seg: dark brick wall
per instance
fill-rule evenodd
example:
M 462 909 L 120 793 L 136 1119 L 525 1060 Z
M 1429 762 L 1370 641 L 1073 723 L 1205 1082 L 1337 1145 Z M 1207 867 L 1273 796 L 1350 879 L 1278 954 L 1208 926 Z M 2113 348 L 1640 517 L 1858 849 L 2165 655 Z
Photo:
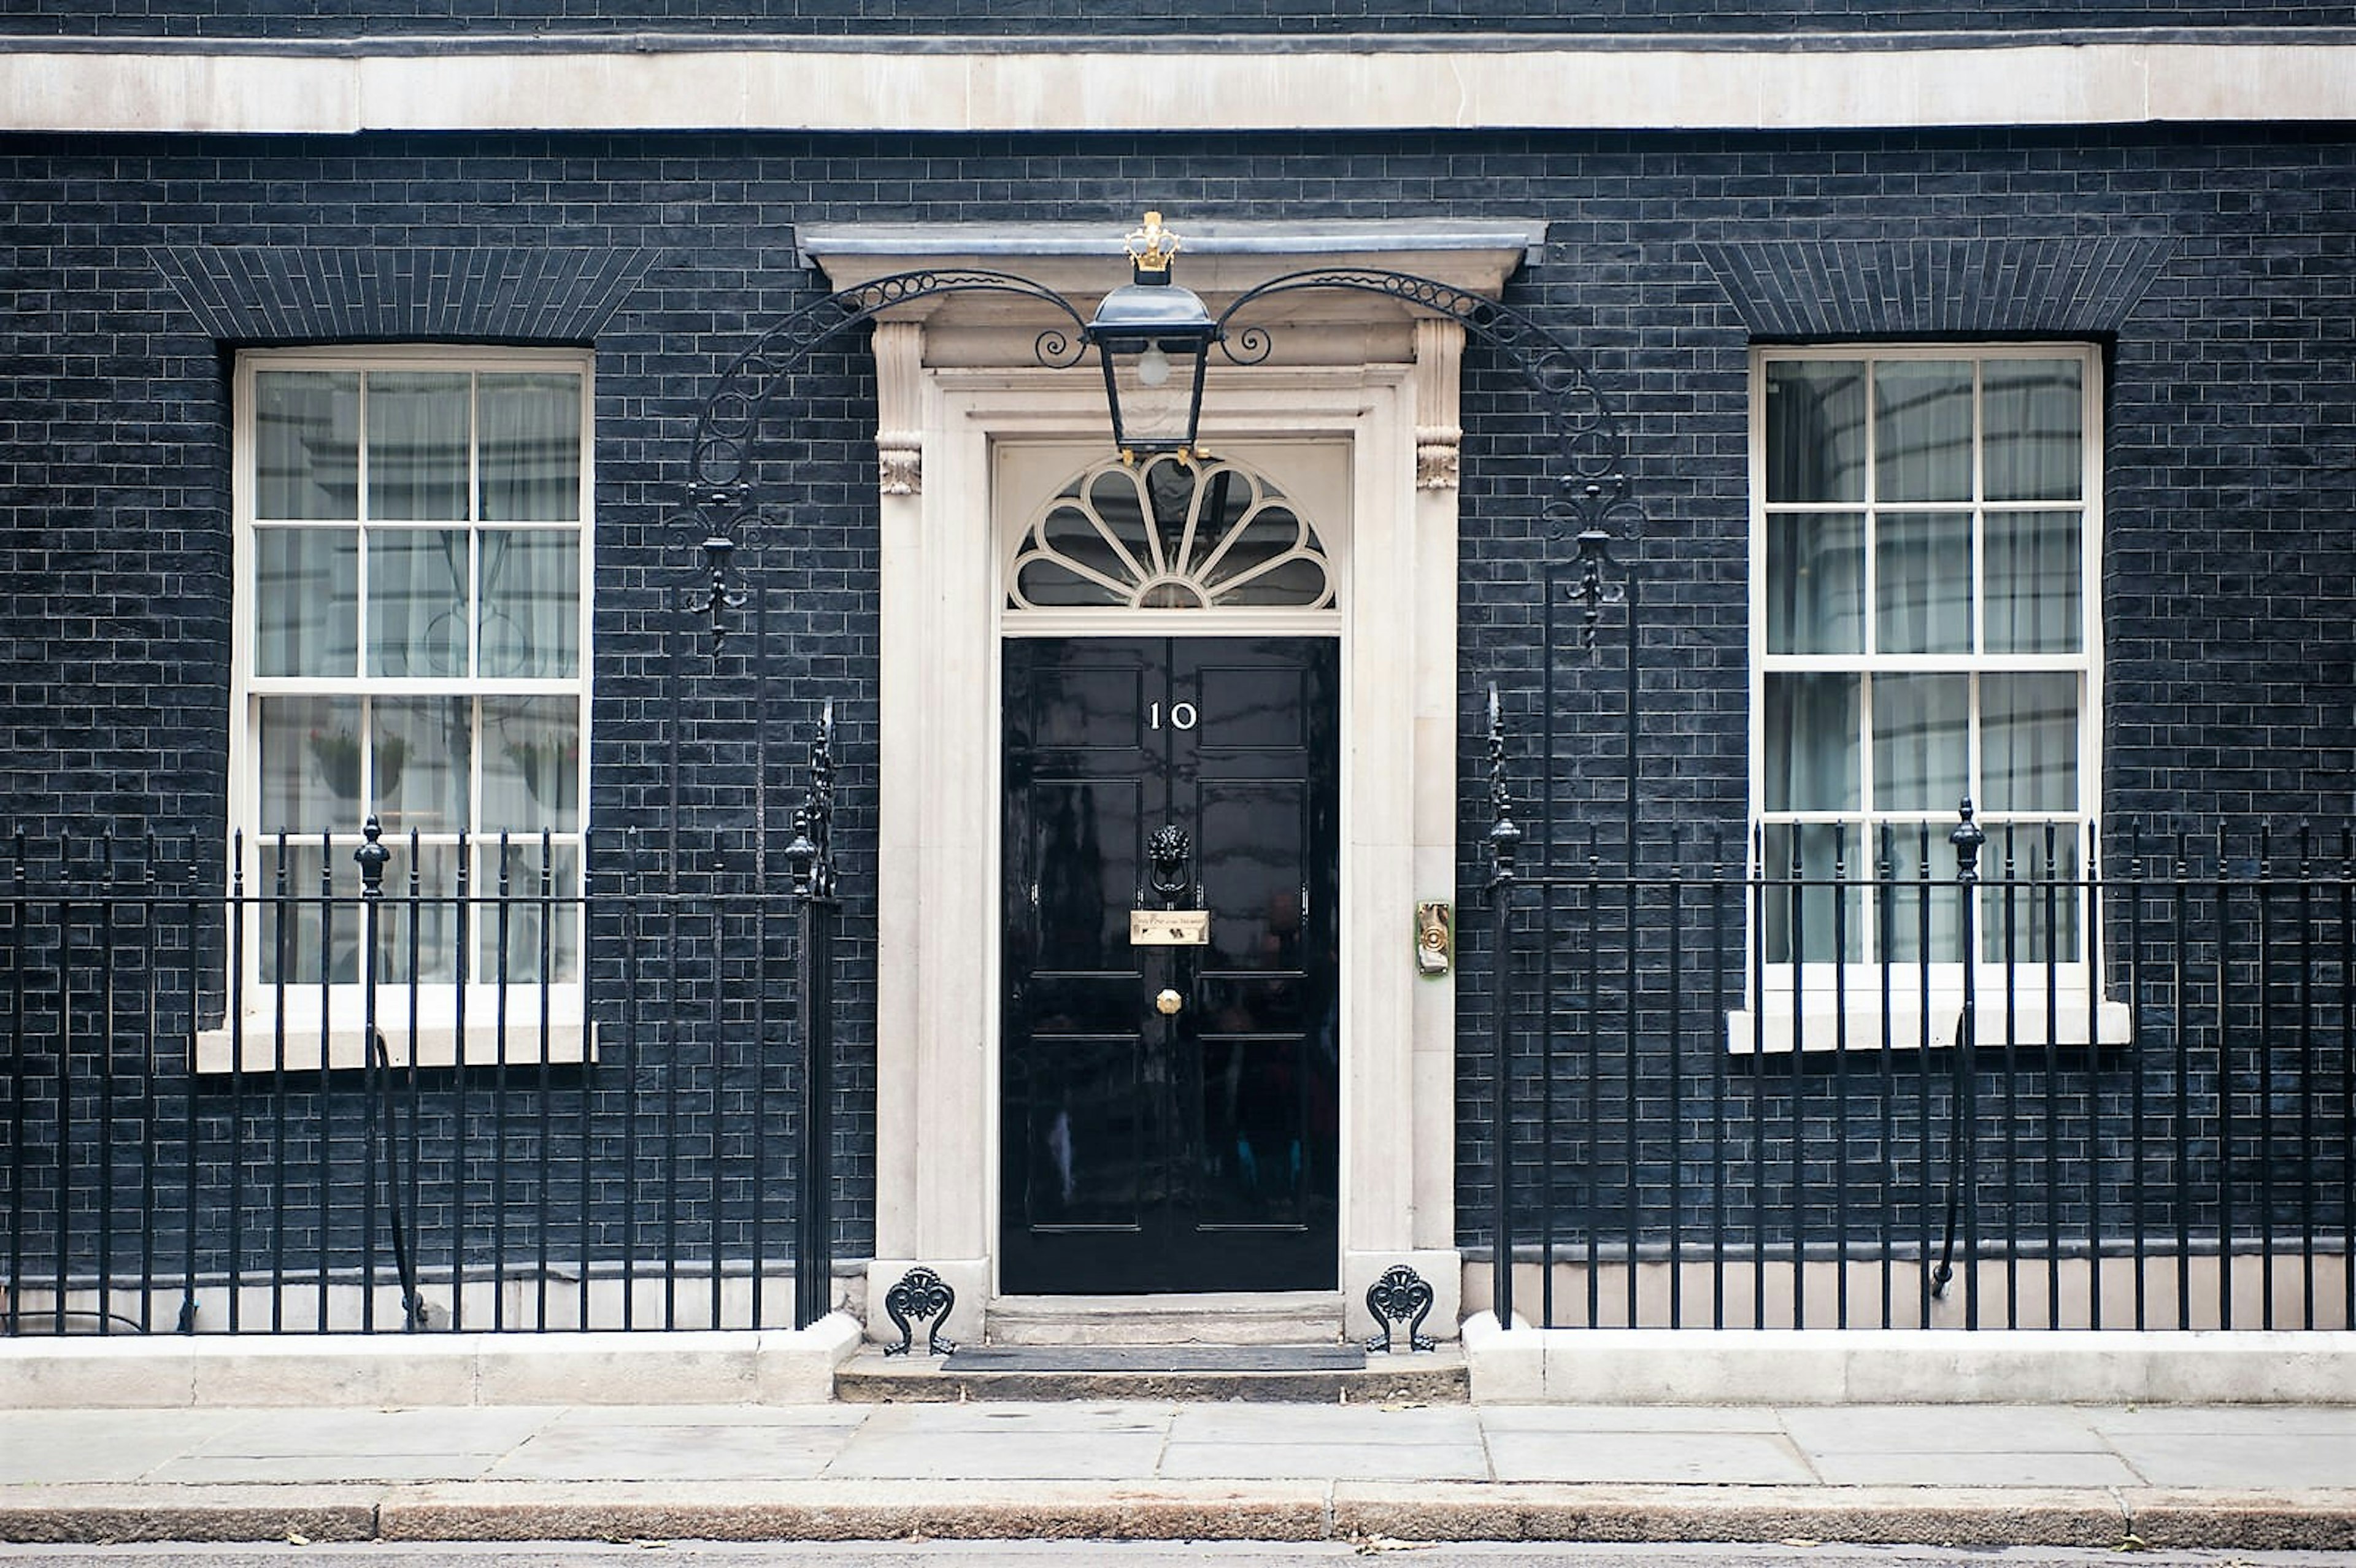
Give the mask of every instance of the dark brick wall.
M 2120 0 L 2082 5 L 2056 0 L 1874 0 L 1873 5 L 1840 0 L 1602 0 L 1572 7 L 1537 0 L 1143 0 L 1116 7 L 1089 6 L 1072 0 L 1028 0 L 981 6 L 961 0 L 607 0 L 593 7 L 552 0 L 389 0 L 356 18 L 352 7 L 327 0 L 28 0 L 14 14 L 13 31 L 74 36 L 198 36 L 288 38 L 442 33 L 504 35 L 641 30 L 830 37 L 927 34 L 999 37 L 1035 33 L 1112 35 L 1493 33 L 1496 32 L 1762 34 L 2180 27 L 2345 26 L 2346 7 L 2306 0 Z
M 191 259 L 263 249 L 378 256 L 388 277 L 455 277 L 428 253 L 581 252 L 548 278 L 635 280 L 588 316 L 552 295 L 508 298 L 488 337 L 594 336 L 598 379 L 596 825 L 750 856 L 760 702 L 783 738 L 831 697 L 843 721 L 843 838 L 853 941 L 872 942 L 875 521 L 872 387 L 854 345 L 816 359 L 779 409 L 756 571 L 772 589 L 770 638 L 735 643 L 716 672 L 675 614 L 693 542 L 675 528 L 695 410 L 734 353 L 812 293 L 792 259 L 797 222 L 1074 219 L 1120 229 L 1149 201 L 1173 214 L 1352 218 L 1427 213 L 1545 218 L 1551 239 L 1510 298 L 1586 353 L 1624 421 L 1632 479 L 1643 503 L 1639 741 L 1647 799 L 1675 802 L 1687 824 L 1735 828 L 1744 801 L 1746 306 L 1720 281 L 1727 243 L 1953 248 L 1966 240 L 2165 248 L 2108 319 L 2105 805 L 2114 818 L 2340 820 L 2356 791 L 2355 574 L 2356 150 L 2341 129 L 1644 137 L 1532 134 L 1241 137 L 388 136 L 356 139 L 15 139 L 0 144 L 13 220 L 0 240 L 0 829 L 159 831 L 216 844 L 222 823 L 229 627 L 229 356 L 238 334 L 281 339 L 300 312 L 261 328 L 194 283 Z M 1477 347 L 1468 354 L 1462 593 L 1465 734 L 1492 678 L 1520 717 L 1551 706 L 1562 750 L 1515 763 L 1525 801 L 1553 779 L 1548 835 L 1618 810 L 1620 667 L 1547 654 L 1542 567 L 1564 554 L 1537 518 L 1547 481 L 1529 404 L 1511 367 Z M 1487 1154 L 1480 944 L 1467 944 L 1462 1191 L 1468 1236 L 1479 1234 Z M 872 1139 L 873 959 L 859 957 L 847 995 L 846 1147 Z M 868 1233 L 863 1175 L 846 1204 L 846 1241 Z M 1487 822 L 1469 788 L 1462 837 L 1474 847 Z M 294 264 L 239 276 L 314 277 Z

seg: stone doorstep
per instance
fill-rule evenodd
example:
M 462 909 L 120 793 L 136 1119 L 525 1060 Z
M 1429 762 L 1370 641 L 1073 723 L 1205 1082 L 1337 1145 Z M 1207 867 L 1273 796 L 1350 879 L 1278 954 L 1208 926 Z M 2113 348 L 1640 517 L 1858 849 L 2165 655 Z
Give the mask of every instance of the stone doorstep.
M 1369 1355 L 1363 1368 L 1333 1367 L 1269 1371 L 1227 1371 L 1162 1368 L 1115 1371 L 948 1370 L 941 1359 L 916 1355 L 886 1357 L 875 1346 L 864 1348 L 836 1372 L 836 1398 L 850 1403 L 961 1403 L 969 1401 L 1247 1402 L 1354 1404 L 1466 1403 L 1472 1388 L 1462 1349 L 1448 1343 L 1435 1351 Z
M 1135 1296 L 995 1296 L 988 1302 L 985 1336 L 991 1345 L 1055 1346 L 1183 1345 L 1280 1346 L 1337 1342 L 1344 1317 L 1344 1298 L 1335 1291 Z

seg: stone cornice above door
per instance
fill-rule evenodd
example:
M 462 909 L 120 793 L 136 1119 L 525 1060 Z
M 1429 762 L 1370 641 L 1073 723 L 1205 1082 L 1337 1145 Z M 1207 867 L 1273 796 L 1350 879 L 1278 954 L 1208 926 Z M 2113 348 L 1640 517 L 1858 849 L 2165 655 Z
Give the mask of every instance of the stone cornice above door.
M 1546 240 L 1540 220 L 1226 221 L 1205 218 L 1184 226 L 1177 273 L 1216 313 L 1245 293 L 1288 275 L 1315 272 L 1403 273 L 1491 299 Z M 1266 330 L 1272 350 L 1259 362 L 1280 367 L 1414 365 L 1421 392 L 1417 479 L 1426 488 L 1452 489 L 1456 479 L 1458 378 L 1463 328 L 1458 320 L 1391 293 L 1338 286 L 1283 291 L 1254 302 L 1235 325 Z M 1106 291 L 1128 281 L 1117 225 L 871 225 L 807 226 L 797 235 L 801 259 L 840 292 L 910 272 L 1000 272 L 1028 280 L 1063 294 L 1084 317 Z M 914 496 L 923 489 L 920 383 L 929 371 L 1036 368 L 1038 334 L 1073 324 L 1045 301 L 1022 293 L 976 289 L 929 293 L 878 312 L 874 346 L 879 393 L 879 481 L 886 496 Z
M 1394 220 L 1271 221 L 1226 220 L 1172 212 L 1170 221 L 1183 238 L 1175 275 L 1216 314 L 1237 296 L 1281 276 L 1311 270 L 1350 269 L 1408 273 L 1493 299 L 1546 239 L 1544 221 L 1436 219 Z M 1130 281 L 1120 238 L 1133 218 L 1109 218 L 1100 225 L 805 225 L 796 235 L 801 258 L 839 291 L 913 271 L 1012 272 L 1066 295 L 1084 315 L 1108 290 Z M 1422 313 L 1395 297 L 1356 290 L 1320 289 L 1273 295 L 1239 325 L 1324 329 L 1277 340 L 1274 360 L 1292 363 L 1406 362 L 1413 357 L 1410 322 Z M 880 319 L 923 322 L 926 364 L 969 367 L 1032 364 L 1034 333 L 1055 319 L 1036 301 L 1008 293 L 963 292 L 934 295 L 884 311 Z

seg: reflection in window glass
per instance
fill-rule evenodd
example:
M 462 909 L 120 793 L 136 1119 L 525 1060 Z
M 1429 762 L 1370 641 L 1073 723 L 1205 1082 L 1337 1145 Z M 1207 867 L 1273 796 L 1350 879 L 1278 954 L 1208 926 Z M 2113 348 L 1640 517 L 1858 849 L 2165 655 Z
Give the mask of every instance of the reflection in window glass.
M 462 374 L 372 371 L 368 377 L 368 463 L 369 516 L 379 520 L 465 520 L 472 515 L 468 503 L 471 419 L 471 378 Z
M 276 371 L 259 373 L 255 379 L 255 510 L 259 519 L 349 519 L 358 517 L 359 430 L 359 377 L 351 372 Z
M 255 673 L 273 677 L 350 677 L 357 658 L 359 576 L 357 531 L 350 528 L 273 528 L 254 530 L 253 622 Z
M 1881 502 L 1966 501 L 1972 499 L 1973 411 L 1973 368 L 1968 362 L 1884 360 L 1875 364 L 1875 497 Z
M 1767 544 L 1766 627 L 1768 652 L 1782 654 L 1863 653 L 1865 555 L 1862 515 L 1850 513 L 1780 514 L 1770 521 Z

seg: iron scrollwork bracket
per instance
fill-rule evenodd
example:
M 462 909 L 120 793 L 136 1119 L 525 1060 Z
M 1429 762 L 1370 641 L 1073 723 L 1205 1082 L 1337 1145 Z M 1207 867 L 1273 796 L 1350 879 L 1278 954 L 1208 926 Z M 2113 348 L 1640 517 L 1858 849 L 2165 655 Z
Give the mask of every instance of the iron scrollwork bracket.
M 1365 1342 L 1367 1353 L 1390 1353 L 1396 1349 L 1394 1339 L 1398 1325 L 1407 1324 L 1409 1350 L 1418 1352 L 1436 1350 L 1436 1340 L 1419 1332 L 1433 1307 L 1434 1288 L 1411 1266 L 1400 1264 L 1390 1267 L 1367 1291 L 1365 1300 L 1370 1313 L 1383 1329 Z
M 897 1345 L 887 1345 L 883 1353 L 887 1357 L 910 1354 L 914 1345 L 912 1318 L 928 1322 L 925 1354 L 945 1356 L 957 1350 L 956 1342 L 943 1338 L 940 1331 L 955 1304 L 956 1293 L 934 1270 L 921 1266 L 911 1268 L 885 1295 L 885 1311 L 902 1335 Z

